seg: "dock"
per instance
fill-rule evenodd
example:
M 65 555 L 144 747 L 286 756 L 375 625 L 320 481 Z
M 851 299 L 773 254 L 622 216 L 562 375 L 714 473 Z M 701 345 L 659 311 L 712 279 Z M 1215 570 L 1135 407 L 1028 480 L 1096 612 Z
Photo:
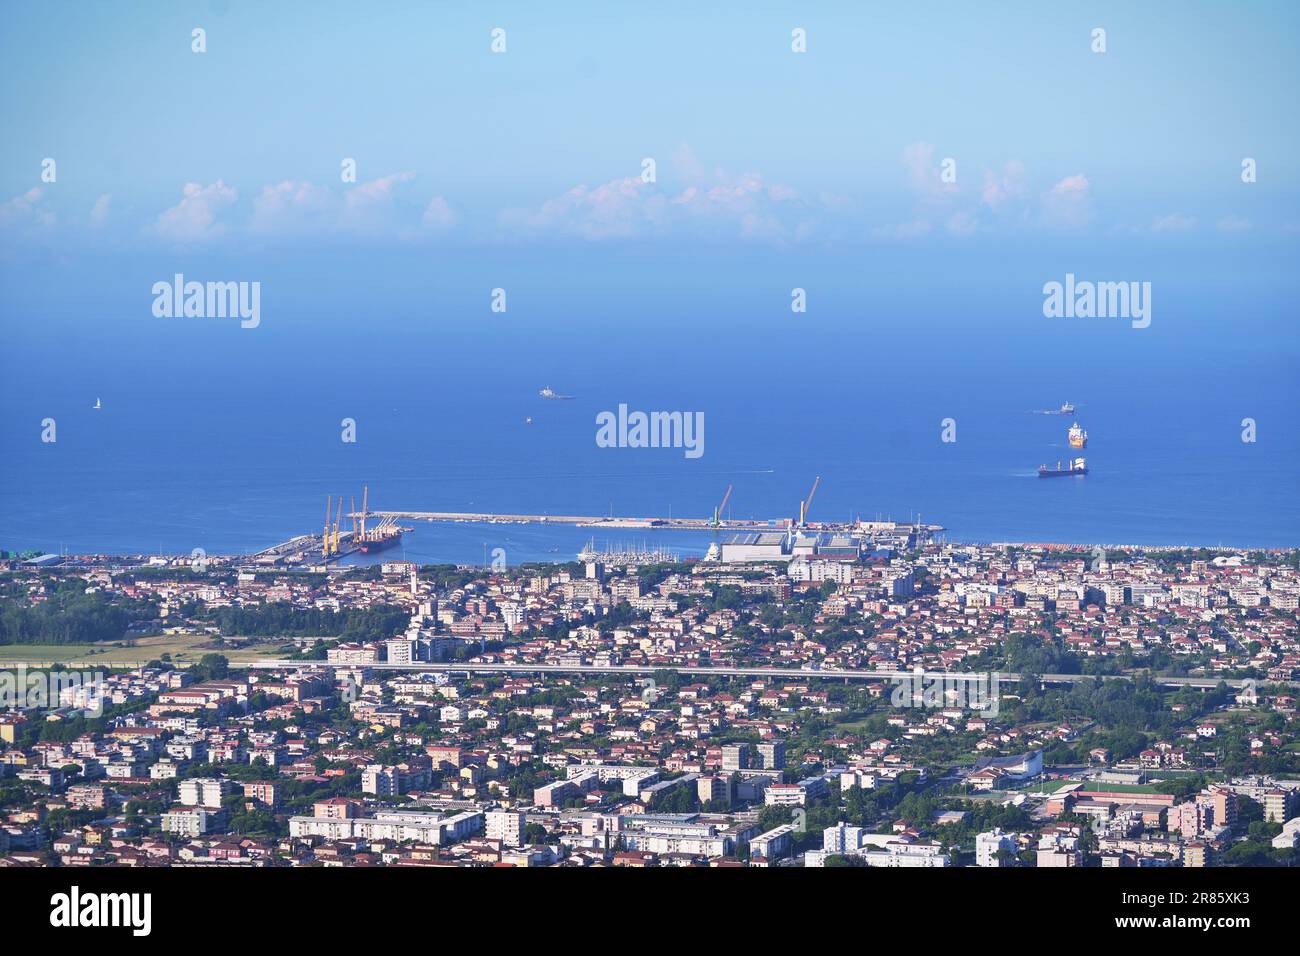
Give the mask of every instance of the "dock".
M 711 519 L 701 518 L 572 515 L 554 514 L 512 514 L 477 512 L 393 511 L 372 511 L 363 515 L 368 519 L 374 517 L 414 521 L 493 524 L 541 524 L 568 525 L 589 528 L 681 530 L 692 531 L 730 531 L 743 532 L 783 530 L 791 524 L 790 519 L 726 518 Z M 855 522 L 818 522 L 795 528 L 811 532 L 847 533 L 861 530 Z M 891 522 L 895 527 L 935 533 L 945 531 L 941 525 L 921 525 L 899 522 Z M 878 526 L 881 522 L 870 522 Z
M 339 532 L 337 550 L 324 555 L 324 535 L 320 533 L 300 535 L 251 555 L 246 561 L 254 565 L 269 566 L 294 565 L 312 566 L 335 562 L 360 550 L 358 546 L 353 545 L 351 532 Z

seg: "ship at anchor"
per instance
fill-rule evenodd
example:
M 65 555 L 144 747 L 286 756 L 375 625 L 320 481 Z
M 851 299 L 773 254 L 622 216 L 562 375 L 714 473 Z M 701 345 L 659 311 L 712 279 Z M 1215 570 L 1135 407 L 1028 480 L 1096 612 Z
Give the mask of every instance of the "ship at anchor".
M 1072 460 L 1062 467 L 1062 463 L 1058 461 L 1055 468 L 1049 468 L 1045 465 L 1040 465 L 1038 472 L 1039 478 L 1053 477 L 1080 476 L 1088 474 L 1088 469 L 1085 458 L 1080 457 Z

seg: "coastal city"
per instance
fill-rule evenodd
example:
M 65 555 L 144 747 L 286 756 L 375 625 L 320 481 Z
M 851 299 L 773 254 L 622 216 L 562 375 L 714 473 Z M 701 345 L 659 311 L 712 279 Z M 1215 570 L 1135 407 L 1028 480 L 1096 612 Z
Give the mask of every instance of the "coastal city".
M 820 936 L 899 929 L 911 950 L 982 936 L 1050 945 L 1136 932 L 1152 942 L 1292 929 L 1300 853 L 1300 271 L 1299 4 L 1292 0 L 1053 3 L 486 3 L 137 0 L 59 5 L 0 3 L 0 118 L 0 478 L 0 862 L 5 938 L 66 949 L 231 944 L 357 949 L 448 938 L 443 928 L 625 938 L 630 927 L 670 944 L 815 913 Z
M 670 560 L 664 549 L 584 551 L 577 561 L 516 566 L 419 565 L 392 557 L 365 565 L 260 566 L 243 557 L 3 555 L 0 576 L 0 867 L 1182 867 L 1293 866 L 1300 862 L 1300 618 L 1300 551 L 1158 549 L 950 543 L 921 525 L 870 521 L 829 533 L 793 525 L 781 531 L 722 534 L 706 559 Z

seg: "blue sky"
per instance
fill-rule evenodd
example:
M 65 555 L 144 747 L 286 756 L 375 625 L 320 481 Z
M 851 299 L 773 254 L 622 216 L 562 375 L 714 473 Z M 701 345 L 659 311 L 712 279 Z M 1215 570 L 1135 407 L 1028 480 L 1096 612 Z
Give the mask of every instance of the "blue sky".
M 1231 257 L 1257 244 L 1294 244 L 1300 224 L 1300 167 L 1294 101 L 1300 62 L 1300 7 L 1293 3 L 914 4 L 901 11 L 860 3 L 705 5 L 694 3 L 214 3 L 59 4 L 10 2 L 0 12 L 0 109 L 6 145 L 0 158 L 0 245 L 9 257 L 88 243 L 115 251 L 257 254 L 277 246 L 549 244 L 692 243 L 801 247 L 1020 243 L 1060 239 L 1129 247 L 1194 241 Z M 1259 182 L 1240 182 L 1242 157 L 1257 159 Z M 808 53 L 791 52 L 791 29 L 806 29 Z M 192 28 L 206 29 L 207 53 L 191 52 Z M 506 29 L 506 53 L 491 53 L 491 29 Z M 656 159 L 657 183 L 640 181 L 644 157 Z M 340 162 L 357 161 L 357 183 L 340 181 Z M 41 161 L 57 161 L 57 182 L 41 183 Z M 1106 29 L 1106 53 L 1089 48 L 1094 27 Z M 956 183 L 938 177 L 945 157 L 956 160 Z

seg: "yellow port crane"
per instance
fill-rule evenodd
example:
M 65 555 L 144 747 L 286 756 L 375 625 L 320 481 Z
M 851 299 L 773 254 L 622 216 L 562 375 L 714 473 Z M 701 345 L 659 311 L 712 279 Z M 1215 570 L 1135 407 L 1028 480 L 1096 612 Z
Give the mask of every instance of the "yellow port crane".
M 712 523 L 714 527 L 718 527 L 720 523 L 723 512 L 732 494 L 733 486 L 729 484 L 728 487 L 720 504 L 715 510 Z
M 331 551 L 335 554 L 339 554 L 339 531 L 342 515 L 342 494 L 338 499 L 338 508 L 337 513 L 333 527 L 333 535 L 331 545 Z
M 806 526 L 806 522 L 812 501 L 820 482 L 820 476 L 817 476 L 807 497 L 800 505 L 800 514 L 799 525 L 801 528 Z
M 322 557 L 328 557 L 330 553 L 330 518 L 332 511 L 332 496 L 327 494 L 327 503 L 322 540 Z

